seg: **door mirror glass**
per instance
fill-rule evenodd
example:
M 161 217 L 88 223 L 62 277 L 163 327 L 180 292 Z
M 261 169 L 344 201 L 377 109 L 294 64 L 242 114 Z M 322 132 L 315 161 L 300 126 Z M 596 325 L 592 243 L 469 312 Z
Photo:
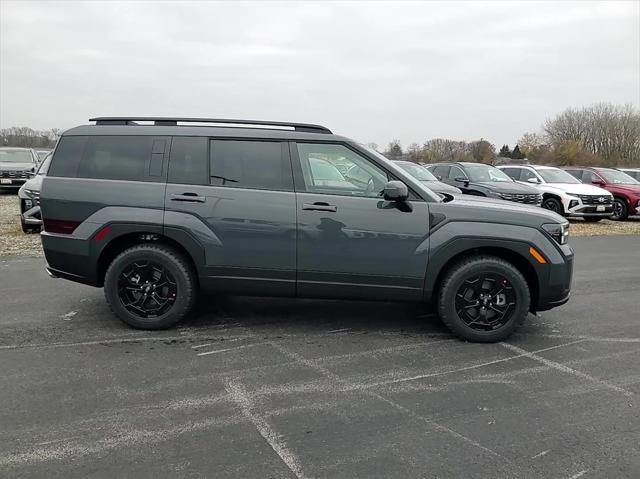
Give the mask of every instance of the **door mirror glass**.
M 408 188 L 403 182 L 394 180 L 386 183 L 384 190 L 384 199 L 388 201 L 396 201 L 400 202 L 408 200 Z

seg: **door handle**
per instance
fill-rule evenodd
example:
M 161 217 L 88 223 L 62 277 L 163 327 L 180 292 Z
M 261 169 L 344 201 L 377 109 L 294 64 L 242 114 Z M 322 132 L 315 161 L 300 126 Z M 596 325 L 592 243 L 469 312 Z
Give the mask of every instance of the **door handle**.
M 333 212 L 337 212 L 337 206 L 329 204 L 325 202 L 316 202 L 312 203 L 304 203 L 302 210 L 318 211 Z
M 190 192 L 186 192 L 181 194 L 172 194 L 171 201 L 192 202 L 198 202 L 203 203 L 207 200 L 204 196 L 200 196 L 195 193 Z

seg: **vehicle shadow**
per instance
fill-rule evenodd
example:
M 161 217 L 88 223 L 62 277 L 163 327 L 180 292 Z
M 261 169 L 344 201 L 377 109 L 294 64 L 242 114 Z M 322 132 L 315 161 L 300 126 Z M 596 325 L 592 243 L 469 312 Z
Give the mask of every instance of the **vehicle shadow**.
M 433 312 L 418 304 L 405 303 L 304 299 L 272 298 L 231 296 L 211 297 L 205 295 L 199 302 L 194 312 L 184 325 L 188 327 L 206 327 L 220 324 L 247 329 L 256 333 L 281 334 L 318 334 L 341 330 L 347 330 L 364 334 L 371 332 L 417 335 L 443 335 L 453 337 Z

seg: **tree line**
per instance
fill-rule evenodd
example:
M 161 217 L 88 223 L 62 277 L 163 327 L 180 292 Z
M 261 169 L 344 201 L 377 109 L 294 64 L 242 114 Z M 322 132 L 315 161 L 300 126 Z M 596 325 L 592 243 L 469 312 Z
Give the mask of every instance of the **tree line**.
M 412 142 L 405 151 L 398 140 L 391 141 L 383 154 L 392 160 L 405 159 L 416 162 L 431 163 L 441 161 L 470 161 L 493 164 L 510 159 L 525 160 L 535 164 L 567 165 L 640 166 L 640 110 L 630 105 L 616 105 L 605 102 L 577 109 L 570 108 L 546 121 L 539 132 L 523 134 L 512 151 L 508 145 L 504 145 L 496 152 L 496 146 L 484 139 L 468 142 L 439 138 L 427 140 L 421 145 Z
M 28 127 L 12 127 L 0 129 L 0 146 L 24 147 L 37 148 L 52 148 L 56 143 L 62 132 L 60 129 L 40 130 L 35 130 Z

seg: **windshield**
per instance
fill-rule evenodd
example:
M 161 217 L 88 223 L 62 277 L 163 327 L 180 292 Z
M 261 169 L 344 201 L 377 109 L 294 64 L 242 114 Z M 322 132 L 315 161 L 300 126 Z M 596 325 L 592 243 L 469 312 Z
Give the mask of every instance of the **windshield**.
M 39 167 L 36 173 L 36 175 L 38 175 L 45 176 L 47 173 L 51 159 L 52 155 L 53 154 L 49 153 L 42 162 Z
M 608 183 L 615 184 L 640 184 L 640 183 L 632 177 L 621 171 L 615 170 L 603 169 L 598 171 L 607 181 Z
M 397 165 L 419 181 L 437 181 L 437 178 L 429 171 L 425 168 L 419 165 L 415 164 L 404 163 L 398 162 Z
M 536 172 L 543 178 L 546 183 L 562 183 L 579 184 L 582 183 L 573 176 L 567 172 L 563 170 L 557 169 L 537 169 Z
M 33 161 L 30 151 L 26 150 L 0 150 L 0 162 L 28 163 L 32 163 Z
M 336 167 L 330 163 L 324 160 L 316 158 L 309 158 L 309 162 L 313 177 L 316 180 L 322 180 L 345 181 L 344 177 Z
M 492 166 L 479 164 L 477 165 L 466 165 L 465 170 L 471 181 L 480 182 L 513 182 L 513 180 L 506 174 L 502 171 Z

